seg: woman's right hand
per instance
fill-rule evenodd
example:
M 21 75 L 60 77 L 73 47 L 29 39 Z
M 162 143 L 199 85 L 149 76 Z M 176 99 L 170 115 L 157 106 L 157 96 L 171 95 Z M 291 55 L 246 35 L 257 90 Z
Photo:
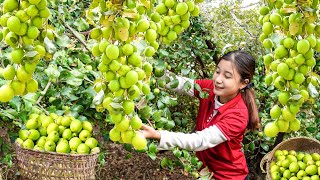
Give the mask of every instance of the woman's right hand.
M 159 140 L 160 138 L 160 132 L 156 130 L 153 127 L 143 124 L 142 125 L 140 132 L 141 133 L 143 134 L 145 138 L 154 139 L 155 139 Z

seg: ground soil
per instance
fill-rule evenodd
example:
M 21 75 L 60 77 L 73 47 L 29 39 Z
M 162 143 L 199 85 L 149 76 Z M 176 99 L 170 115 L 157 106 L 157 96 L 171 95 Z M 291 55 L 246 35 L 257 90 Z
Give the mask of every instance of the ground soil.
M 112 143 L 107 144 L 108 149 L 108 153 L 105 159 L 107 164 L 97 172 L 97 179 L 128 180 L 181 180 L 190 180 L 195 179 L 191 175 L 184 172 L 182 167 L 175 167 L 173 171 L 171 171 L 168 169 L 164 169 L 160 167 L 160 161 L 162 157 L 166 157 L 173 160 L 175 158 L 172 153 L 173 152 L 168 151 L 161 153 L 157 153 L 157 159 L 155 160 L 150 159 L 146 153 L 140 153 L 132 151 L 130 152 L 124 149 L 123 145 Z M 131 158 L 124 158 L 129 156 Z
M 164 169 L 160 167 L 160 162 L 162 157 L 166 157 L 173 160 L 175 159 L 171 151 L 167 151 L 157 154 L 157 159 L 153 160 L 145 153 L 140 153 L 133 151 L 127 151 L 123 145 L 117 144 L 112 142 L 106 143 L 107 150 L 107 154 L 105 157 L 105 166 L 97 166 L 96 171 L 96 179 L 101 180 L 191 180 L 196 179 L 189 174 L 183 171 L 183 167 L 175 167 L 173 171 L 168 169 Z M 3 177 L 0 180 L 11 180 L 23 179 L 19 175 L 16 163 L 16 159 L 14 155 L 13 166 L 10 168 L 4 166 L 0 166 L 0 176 L 2 173 Z

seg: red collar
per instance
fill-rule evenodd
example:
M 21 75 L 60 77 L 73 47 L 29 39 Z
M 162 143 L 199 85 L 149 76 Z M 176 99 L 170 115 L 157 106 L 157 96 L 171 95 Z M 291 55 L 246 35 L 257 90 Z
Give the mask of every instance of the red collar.
M 241 92 L 239 92 L 235 97 L 226 103 L 222 106 L 217 109 L 220 114 L 222 114 L 228 109 L 231 107 L 232 107 L 238 103 L 242 98 Z M 212 100 L 213 102 L 211 103 L 214 103 L 214 97 L 216 96 L 213 96 Z

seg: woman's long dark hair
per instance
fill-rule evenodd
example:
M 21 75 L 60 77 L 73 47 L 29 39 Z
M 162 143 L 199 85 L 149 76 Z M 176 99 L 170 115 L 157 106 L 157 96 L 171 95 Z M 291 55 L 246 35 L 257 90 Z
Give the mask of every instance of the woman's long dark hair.
M 255 70 L 255 60 L 248 52 L 241 50 L 235 50 L 237 51 L 232 51 L 224 55 L 219 59 L 218 63 L 223 59 L 229 61 L 231 61 L 235 66 L 241 77 L 241 82 L 245 81 L 245 79 L 248 79 L 250 84 L 251 83 Z M 247 128 L 250 130 L 255 130 L 259 129 L 260 125 L 259 115 L 258 114 L 258 110 L 255 99 L 255 93 L 253 87 L 249 87 L 244 89 L 240 91 L 242 91 L 242 96 L 246 105 L 248 109 L 249 118 L 249 122 Z

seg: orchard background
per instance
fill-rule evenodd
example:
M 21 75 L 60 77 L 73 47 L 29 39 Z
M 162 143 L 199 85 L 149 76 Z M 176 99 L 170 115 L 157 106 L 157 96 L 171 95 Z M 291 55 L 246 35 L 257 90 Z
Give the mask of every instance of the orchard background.
M 59 115 L 71 115 L 80 120 L 88 120 L 94 124 L 93 136 L 98 139 L 101 152 L 99 156 L 99 162 L 97 166 L 97 178 L 106 179 L 118 179 L 130 177 L 145 178 L 193 179 L 198 176 L 197 170 L 201 164 L 195 157 L 194 152 L 176 149 L 172 151 L 160 152 L 156 150 L 156 142 L 148 141 L 148 148 L 138 152 L 129 144 L 115 143 L 110 140 L 109 132 L 114 126 L 109 112 L 97 104 L 98 89 L 101 88 L 101 77 L 100 54 L 95 54 L 92 50 L 97 42 L 92 35 L 92 30 L 100 26 L 96 18 L 97 11 L 90 11 L 93 7 L 92 3 L 101 1 L 60 1 L 48 0 L 47 5 L 51 13 L 44 25 L 53 32 L 53 38 L 46 42 L 46 54 L 38 63 L 32 77 L 38 82 L 38 90 L 23 96 L 16 96 L 8 102 L 0 104 L 0 172 L 4 179 L 14 179 L 18 177 L 16 161 L 13 143 L 18 136 L 19 130 L 24 127 L 29 115 L 33 113 L 55 113 Z M 264 46 L 261 34 L 263 30 L 263 20 L 258 11 L 269 2 L 259 1 L 252 4 L 245 4 L 241 1 L 226 0 L 222 2 L 208 1 L 198 3 L 200 10 L 200 16 L 190 16 L 190 26 L 170 42 L 159 40 L 160 45 L 153 56 L 145 59 L 153 66 L 153 72 L 148 80 L 151 92 L 143 97 L 148 101 L 136 101 L 136 111 L 143 122 L 153 124 L 155 127 L 175 131 L 192 132 L 194 128 L 198 102 L 192 98 L 174 93 L 164 88 L 165 81 L 159 77 L 165 71 L 170 71 L 178 75 L 193 78 L 211 78 L 215 67 L 215 63 L 220 55 L 231 50 L 242 49 L 250 52 L 258 60 L 254 80 L 254 85 L 261 121 L 261 130 L 257 132 L 247 132 L 243 144 L 251 179 L 261 179 L 265 176 L 261 172 L 259 165 L 261 158 L 272 149 L 274 145 L 289 137 L 305 136 L 320 139 L 319 96 L 311 97 L 309 101 L 304 101 L 295 117 L 301 123 L 299 131 L 277 134 L 276 138 L 267 137 L 263 132 L 263 128 L 270 122 L 275 121 L 270 115 L 270 110 L 278 101 L 278 96 L 281 91 L 272 84 L 266 86 L 265 79 L 270 71 L 268 66 L 264 62 L 264 56 L 272 51 Z M 1 72 L 10 62 L 10 54 L 13 48 L 2 40 L 0 46 Z M 308 71 L 313 73 L 317 83 L 316 89 L 319 93 L 319 86 L 320 56 L 319 51 L 314 51 L 314 57 L 317 63 Z M 274 33 L 270 38 L 274 42 L 279 42 L 281 38 L 281 33 Z M 315 24 L 319 28 L 319 5 L 318 10 L 308 9 L 309 11 L 317 14 Z M 146 47 L 146 41 L 137 41 L 137 48 Z M 8 81 L 1 77 L 0 86 L 5 85 Z M 151 4 L 149 11 L 154 11 Z M 2 7 L 4 0 L 0 0 Z M 1 10 L 0 15 L 5 14 Z M 319 34 L 315 33 L 319 40 Z

